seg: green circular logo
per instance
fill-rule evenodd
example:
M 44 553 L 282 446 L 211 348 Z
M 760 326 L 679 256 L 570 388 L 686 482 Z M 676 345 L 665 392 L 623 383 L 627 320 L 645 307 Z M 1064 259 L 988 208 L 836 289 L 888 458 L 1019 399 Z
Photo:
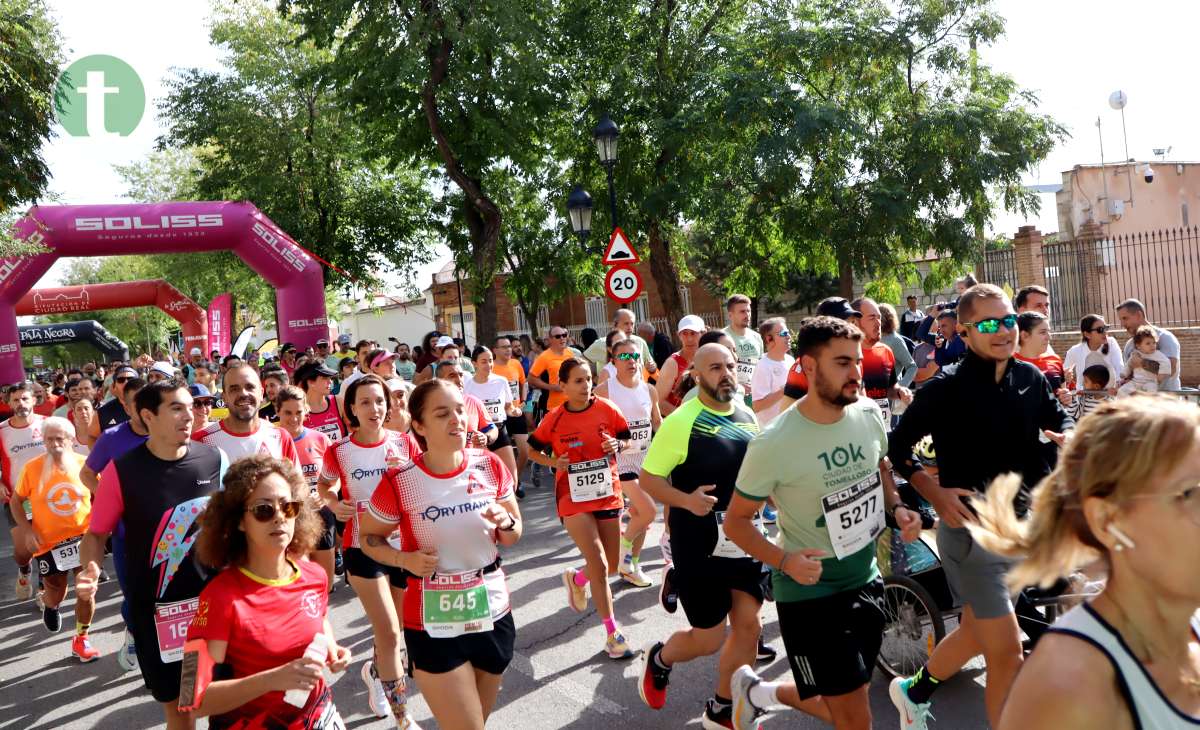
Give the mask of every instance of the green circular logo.
M 129 64 L 114 56 L 99 54 L 79 58 L 62 72 L 57 80 L 55 106 L 57 119 L 69 135 L 80 137 L 128 137 L 136 128 L 144 114 L 146 102 L 145 88 L 139 76 Z

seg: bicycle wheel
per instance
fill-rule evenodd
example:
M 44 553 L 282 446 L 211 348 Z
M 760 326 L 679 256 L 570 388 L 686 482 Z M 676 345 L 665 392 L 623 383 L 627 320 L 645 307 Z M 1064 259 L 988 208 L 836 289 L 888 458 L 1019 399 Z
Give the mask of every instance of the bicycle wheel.
M 877 667 L 890 677 L 910 676 L 923 666 L 936 645 L 945 637 L 945 628 L 941 611 L 926 589 L 910 577 L 894 575 L 884 579 L 884 602 L 885 624 L 881 647 L 877 660 Z

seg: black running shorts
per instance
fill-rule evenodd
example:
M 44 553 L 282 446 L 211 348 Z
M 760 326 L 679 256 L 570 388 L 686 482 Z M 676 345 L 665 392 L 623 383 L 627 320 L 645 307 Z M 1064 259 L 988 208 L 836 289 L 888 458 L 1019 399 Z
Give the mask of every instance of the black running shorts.
M 737 590 L 749 595 L 761 604 L 763 600 L 761 563 L 749 558 L 722 558 L 709 556 L 705 561 L 693 562 L 684 568 L 675 563 L 672 581 L 689 624 L 695 629 L 708 629 L 723 623 L 733 607 L 731 591 Z
M 502 674 L 513 658 L 516 632 L 511 612 L 494 622 L 492 631 L 469 634 L 451 638 L 432 638 L 425 631 L 405 628 L 404 633 L 408 657 L 408 673 L 411 677 L 416 669 L 435 675 L 449 672 L 466 663 L 478 670 L 497 675 Z
M 815 696 L 837 696 L 850 693 L 869 682 L 881 644 L 885 620 L 883 608 L 884 593 L 882 580 L 877 578 L 864 586 L 824 597 L 794 602 L 776 601 L 780 630 L 800 697 L 805 699 Z
M 408 572 L 401 568 L 384 565 L 375 561 L 359 548 L 348 548 L 343 551 L 343 563 L 345 570 L 350 576 L 371 579 L 387 576 L 391 587 L 405 589 Z

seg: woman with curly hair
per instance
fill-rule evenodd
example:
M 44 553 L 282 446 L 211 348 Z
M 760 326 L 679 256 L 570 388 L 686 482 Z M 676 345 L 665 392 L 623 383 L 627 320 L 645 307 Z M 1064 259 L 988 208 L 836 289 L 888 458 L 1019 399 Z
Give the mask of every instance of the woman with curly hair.
M 202 517 L 196 555 L 202 564 L 223 570 L 201 591 L 197 612 L 188 631 L 188 640 L 203 640 L 216 667 L 194 715 L 210 717 L 209 728 L 254 727 L 303 728 L 339 727 L 340 723 L 323 670 L 341 671 L 350 663 L 350 650 L 337 644 L 327 614 L 326 573 L 317 563 L 300 559 L 312 550 L 323 524 L 308 500 L 309 486 L 293 463 L 261 454 L 239 459 L 225 474 L 222 490 L 214 493 Z M 328 647 L 323 663 L 306 655 L 306 650 L 319 633 Z M 285 693 L 295 690 L 308 695 L 299 707 L 285 700 Z

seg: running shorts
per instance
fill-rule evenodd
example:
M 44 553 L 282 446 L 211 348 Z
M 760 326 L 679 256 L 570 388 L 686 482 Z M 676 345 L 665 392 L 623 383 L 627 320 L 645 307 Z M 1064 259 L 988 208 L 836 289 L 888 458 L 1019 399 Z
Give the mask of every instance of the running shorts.
M 528 426 L 524 413 L 519 416 L 510 416 L 506 418 L 505 426 L 510 436 L 528 435 L 529 431 Z
M 56 575 L 76 572 L 80 568 L 63 569 L 58 566 L 55 561 L 53 550 L 50 550 L 40 555 L 35 556 L 34 560 L 38 574 L 42 576 Z
M 375 561 L 359 548 L 346 548 L 343 552 L 343 564 L 346 572 L 351 576 L 369 579 L 376 579 L 384 576 L 388 577 L 390 585 L 394 588 L 405 589 L 407 584 L 406 580 L 409 573 L 402 568 L 386 566 Z
M 314 549 L 319 550 L 329 550 L 334 548 L 337 543 L 337 523 L 335 515 L 329 507 L 322 507 L 318 513 L 323 523 L 323 529 Z
M 411 677 L 416 669 L 435 675 L 449 672 L 464 664 L 468 663 L 475 669 L 496 675 L 502 674 L 513 658 L 516 633 L 514 621 L 511 612 L 496 621 L 491 631 L 468 634 L 451 638 L 434 638 L 422 630 L 405 628 L 404 635 L 408 658 L 408 673 Z
M 730 591 L 737 590 L 749 595 L 761 605 L 763 600 L 761 563 L 750 558 L 722 558 L 710 556 L 704 560 L 691 562 L 684 570 L 676 563 L 672 579 L 689 625 L 697 629 L 708 629 L 722 624 L 731 611 L 733 598 Z
M 817 695 L 838 696 L 852 692 L 870 681 L 882 641 L 885 619 L 883 609 L 884 595 L 882 579 L 877 578 L 861 587 L 814 599 L 790 602 L 776 601 L 780 630 L 799 695 L 803 700 Z
M 512 446 L 512 442 L 504 422 L 500 424 L 493 424 L 498 430 L 498 435 L 496 440 L 488 446 L 489 450 L 494 452 L 508 446 Z
M 159 643 L 155 627 L 153 602 L 147 609 L 145 604 L 131 602 L 130 613 L 134 620 L 133 624 L 126 626 L 134 639 L 139 668 L 145 685 L 157 703 L 176 702 L 179 696 L 182 662 L 163 663 L 159 651 Z
M 1000 618 L 1014 612 L 1012 597 L 1004 578 L 1015 561 L 987 551 L 976 543 L 966 528 L 952 528 L 940 521 L 937 533 L 937 543 L 948 584 L 957 603 L 963 605 L 970 605 L 975 616 L 980 619 Z

